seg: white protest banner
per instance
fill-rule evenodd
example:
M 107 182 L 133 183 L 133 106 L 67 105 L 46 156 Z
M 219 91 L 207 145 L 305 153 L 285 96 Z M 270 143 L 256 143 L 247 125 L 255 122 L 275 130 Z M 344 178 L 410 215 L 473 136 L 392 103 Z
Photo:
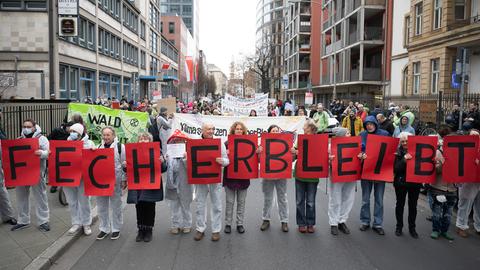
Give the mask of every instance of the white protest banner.
M 221 108 L 222 110 L 222 114 L 226 115 L 239 116 L 248 116 L 251 110 L 255 110 L 258 116 L 268 116 L 268 94 L 263 94 L 257 95 L 253 98 L 238 98 L 229 94 L 225 94 L 225 96 L 222 100 L 222 104 Z
M 295 134 L 303 134 L 303 126 L 306 118 L 301 116 L 279 117 L 250 117 L 218 116 L 195 114 L 181 114 L 178 113 L 174 114 L 172 131 L 177 129 L 183 132 L 192 138 L 197 138 L 201 135 L 202 129 L 202 125 L 205 123 L 209 123 L 215 126 L 214 136 L 222 139 L 223 142 L 227 140 L 229 131 L 232 124 L 237 121 L 244 123 L 248 130 L 248 134 L 257 134 L 260 136 L 261 133 L 266 132 L 270 125 L 277 125 L 284 131 L 291 132 Z

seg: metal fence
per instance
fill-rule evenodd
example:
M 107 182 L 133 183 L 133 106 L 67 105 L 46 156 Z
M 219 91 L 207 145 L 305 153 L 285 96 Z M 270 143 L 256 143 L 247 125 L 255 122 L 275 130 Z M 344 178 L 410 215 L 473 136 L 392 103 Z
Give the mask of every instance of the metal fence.
M 68 103 L 71 101 L 65 100 L 0 100 L 0 107 L 2 108 L 3 116 L 0 120 L 0 126 L 5 133 L 8 139 L 16 139 L 20 134 L 24 119 L 25 120 L 30 118 L 36 121 L 42 130 L 42 134 L 50 134 L 53 129 L 61 125 L 67 115 L 68 109 Z

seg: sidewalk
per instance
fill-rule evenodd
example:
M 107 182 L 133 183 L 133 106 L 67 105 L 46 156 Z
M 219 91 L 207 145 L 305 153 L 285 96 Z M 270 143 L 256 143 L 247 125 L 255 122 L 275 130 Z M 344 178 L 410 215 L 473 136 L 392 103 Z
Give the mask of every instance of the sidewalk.
M 7 224 L 0 224 L 0 269 L 22 269 L 29 265 L 32 261 L 46 250 L 60 238 L 62 237 L 71 226 L 70 215 L 68 210 L 68 206 L 63 206 L 59 203 L 58 192 L 53 194 L 49 192 L 50 187 L 47 185 L 50 213 L 50 221 L 51 231 L 45 233 L 40 231 L 36 222 L 35 207 L 35 201 L 32 195 L 30 196 L 31 210 L 31 226 L 26 229 L 14 232 L 10 231 L 11 225 Z M 9 192 L 12 205 L 16 209 L 16 202 L 15 189 L 10 189 Z M 76 236 L 69 236 L 72 238 Z

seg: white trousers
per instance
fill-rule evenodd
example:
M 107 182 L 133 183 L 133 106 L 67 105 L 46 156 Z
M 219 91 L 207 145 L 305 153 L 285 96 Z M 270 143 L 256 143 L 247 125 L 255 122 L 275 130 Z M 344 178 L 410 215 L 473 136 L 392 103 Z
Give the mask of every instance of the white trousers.
M 100 223 L 99 228 L 102 231 L 106 233 L 114 232 L 118 232 L 121 230 L 123 223 L 123 213 L 121 195 L 122 191 L 121 190 L 120 182 L 118 180 L 115 185 L 114 194 L 111 196 L 97 196 L 97 206 L 99 219 Z M 111 220 L 110 217 L 110 209 L 111 211 Z
M 221 219 L 222 215 L 222 184 L 210 184 L 206 185 L 195 185 L 196 200 L 196 230 L 203 233 L 206 229 L 207 207 L 207 197 L 210 193 L 211 207 L 211 223 L 212 233 L 217 233 L 221 231 L 222 223 Z
M 346 222 L 348 218 L 349 214 L 352 209 L 355 197 L 355 190 L 356 182 L 336 183 L 332 183 L 330 179 L 329 184 L 329 197 L 328 210 L 329 222 L 330 226 L 338 226 L 338 224 Z
M 287 192 L 287 179 L 275 180 L 267 180 L 263 179 L 262 182 L 262 190 L 264 194 L 264 204 L 262 216 L 262 220 L 271 220 L 271 210 L 273 206 L 274 196 L 274 189 L 276 189 L 280 222 L 284 223 L 288 223 L 289 211 L 288 207 Z
M 89 196 L 85 196 L 84 191 L 83 179 L 80 183 L 80 186 L 76 187 L 63 187 L 64 192 L 67 200 L 70 212 L 71 217 L 72 225 L 78 225 L 82 226 L 87 225 L 91 225 L 92 221 L 91 212 L 91 208 Z
M 45 179 L 42 177 L 37 185 L 31 186 L 19 186 L 15 188 L 16 192 L 17 201 L 18 219 L 18 224 L 30 224 L 30 190 L 32 190 L 33 196 L 35 200 L 36 204 L 35 206 L 38 225 L 44 224 L 49 221 L 49 215 L 48 198 L 47 196 Z

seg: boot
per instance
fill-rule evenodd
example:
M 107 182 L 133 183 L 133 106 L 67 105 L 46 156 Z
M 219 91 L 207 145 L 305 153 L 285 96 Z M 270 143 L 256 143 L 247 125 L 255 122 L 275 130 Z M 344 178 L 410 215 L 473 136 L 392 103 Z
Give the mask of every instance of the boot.
M 152 233 L 153 227 L 146 226 L 148 227 L 145 228 L 143 240 L 145 242 L 150 242 L 152 239 Z
M 144 236 L 144 232 L 143 229 L 139 228 L 138 231 L 136 238 L 136 242 L 140 242 L 143 241 Z

